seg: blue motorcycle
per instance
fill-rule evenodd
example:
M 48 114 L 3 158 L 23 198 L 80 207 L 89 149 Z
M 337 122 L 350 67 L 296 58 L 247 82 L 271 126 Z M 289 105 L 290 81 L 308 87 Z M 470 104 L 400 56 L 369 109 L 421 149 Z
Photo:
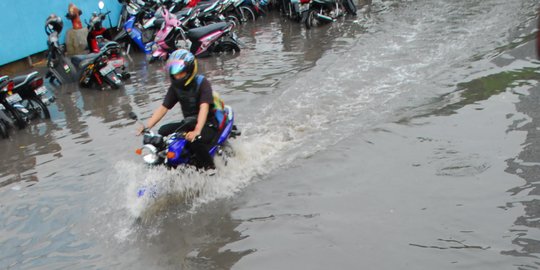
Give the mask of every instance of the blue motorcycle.
M 127 48 L 126 52 L 128 55 L 131 45 L 131 40 L 136 44 L 138 48 L 142 50 L 145 54 L 150 55 L 152 52 L 152 47 L 154 43 L 154 36 L 161 24 L 161 22 L 156 20 L 154 16 L 155 9 L 158 8 L 152 3 L 146 3 L 143 1 L 133 2 L 135 1 L 129 1 L 125 3 L 124 2 L 125 8 L 123 12 L 127 18 L 123 24 L 123 29 L 112 39 L 117 42 L 127 42 Z
M 176 132 L 164 137 L 158 134 L 153 133 L 150 129 L 144 128 L 143 133 L 143 147 L 136 150 L 137 154 L 141 155 L 145 163 L 152 166 L 159 165 L 164 165 L 169 168 L 176 168 L 182 166 L 194 165 L 197 157 L 185 146 L 189 143 L 185 138 L 185 132 Z M 226 105 L 223 109 L 216 112 L 216 117 L 219 123 L 218 138 L 208 152 L 213 158 L 217 155 L 225 158 L 232 155 L 232 150 L 227 143 L 229 138 L 235 138 L 241 135 L 241 133 L 234 124 L 234 114 L 232 108 Z M 196 117 L 189 117 L 183 120 L 183 124 L 177 130 L 185 130 L 184 127 L 189 126 L 195 126 L 197 120 Z M 138 197 L 142 197 L 146 193 L 147 187 L 141 187 L 138 191 Z M 137 115 L 132 112 L 128 115 L 132 119 L 138 121 Z M 156 191 L 151 188 L 151 196 L 155 196 Z

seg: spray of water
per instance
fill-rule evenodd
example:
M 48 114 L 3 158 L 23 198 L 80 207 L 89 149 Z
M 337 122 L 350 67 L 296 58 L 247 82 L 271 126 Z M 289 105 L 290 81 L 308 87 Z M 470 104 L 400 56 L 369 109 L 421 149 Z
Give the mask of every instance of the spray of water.
M 149 168 L 139 163 L 121 161 L 116 166 L 117 176 L 124 184 L 124 205 L 132 218 L 151 217 L 161 210 L 172 205 L 184 204 L 189 211 L 194 211 L 199 205 L 214 200 L 231 196 L 256 179 L 299 158 L 304 158 L 329 147 L 344 137 L 350 136 L 361 130 L 393 118 L 400 108 L 411 105 L 410 101 L 420 104 L 437 94 L 429 89 L 443 87 L 441 82 L 431 81 L 437 76 L 479 52 L 482 44 L 496 46 L 492 41 L 482 41 L 490 35 L 476 24 L 482 22 L 490 28 L 494 19 L 489 19 L 493 14 L 502 12 L 499 8 L 477 2 L 451 5 L 441 0 L 436 3 L 426 3 L 424 7 L 425 16 L 419 17 L 416 8 L 405 9 L 399 17 L 392 15 L 393 20 L 372 27 L 379 29 L 351 43 L 347 50 L 325 54 L 312 69 L 299 73 L 294 83 L 283 89 L 277 98 L 268 102 L 250 122 L 243 123 L 242 127 L 244 134 L 238 139 L 230 141 L 236 155 L 226 163 L 217 158 L 217 175 L 211 176 L 191 170 L 168 170 L 162 167 Z M 471 17 L 465 22 L 458 15 L 450 25 L 444 19 L 456 9 L 470 9 Z M 157 190 L 157 198 L 167 198 L 164 203 L 151 196 L 138 197 L 137 193 L 141 186 Z M 462 10 L 456 14 L 464 14 Z

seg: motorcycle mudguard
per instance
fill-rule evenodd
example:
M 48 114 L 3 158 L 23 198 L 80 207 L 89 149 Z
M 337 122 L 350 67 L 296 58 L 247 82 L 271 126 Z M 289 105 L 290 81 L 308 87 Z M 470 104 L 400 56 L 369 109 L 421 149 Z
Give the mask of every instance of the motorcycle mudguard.
M 53 67 L 49 67 L 49 71 L 56 77 L 61 84 L 71 83 L 77 81 L 78 77 L 77 72 L 76 70 L 68 59 L 64 56 L 60 56 L 58 63 Z
M 117 75 L 116 72 L 112 71 L 108 73 L 102 78 L 112 87 L 112 88 L 117 89 L 123 84 Z
M 168 148 L 168 152 L 170 152 L 174 153 L 174 157 L 170 158 L 167 159 L 167 163 L 171 166 L 177 166 L 181 164 L 188 163 L 189 161 L 189 157 L 183 157 L 181 154 L 187 143 L 186 139 L 181 138 L 177 138 L 174 142 L 170 144 Z
M 168 53 L 160 48 L 157 49 L 157 50 L 152 53 L 152 57 L 155 59 L 161 59 L 166 60 L 168 55 Z

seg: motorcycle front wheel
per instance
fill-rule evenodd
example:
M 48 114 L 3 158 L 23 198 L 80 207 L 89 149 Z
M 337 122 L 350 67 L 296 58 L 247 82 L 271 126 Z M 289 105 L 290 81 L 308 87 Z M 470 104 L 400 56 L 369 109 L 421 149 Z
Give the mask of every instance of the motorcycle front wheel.
M 357 8 L 353 1 L 351 0 L 344 0 L 344 6 L 346 11 L 351 15 L 357 15 Z
M 307 29 L 314 28 L 312 27 L 317 27 L 320 23 L 318 18 L 317 16 L 318 12 L 315 10 L 309 10 L 305 16 L 306 16 L 305 21 L 305 25 Z
M 252 21 L 256 21 L 256 17 L 257 18 L 255 14 L 250 7 L 246 6 L 240 6 L 239 9 L 240 14 L 241 18 L 240 20 L 243 22 Z

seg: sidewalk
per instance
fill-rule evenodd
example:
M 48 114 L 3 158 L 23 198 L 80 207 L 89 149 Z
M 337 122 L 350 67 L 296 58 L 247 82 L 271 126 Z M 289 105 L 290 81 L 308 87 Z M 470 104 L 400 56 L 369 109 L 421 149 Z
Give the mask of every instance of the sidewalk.
M 36 54 L 32 55 L 14 62 L 9 63 L 0 67 L 0 76 L 9 75 L 7 76 L 13 77 L 21 74 L 25 74 L 31 72 L 32 70 L 39 69 L 46 67 L 46 63 L 45 52 L 41 52 Z M 46 74 L 41 74 L 44 75 Z

